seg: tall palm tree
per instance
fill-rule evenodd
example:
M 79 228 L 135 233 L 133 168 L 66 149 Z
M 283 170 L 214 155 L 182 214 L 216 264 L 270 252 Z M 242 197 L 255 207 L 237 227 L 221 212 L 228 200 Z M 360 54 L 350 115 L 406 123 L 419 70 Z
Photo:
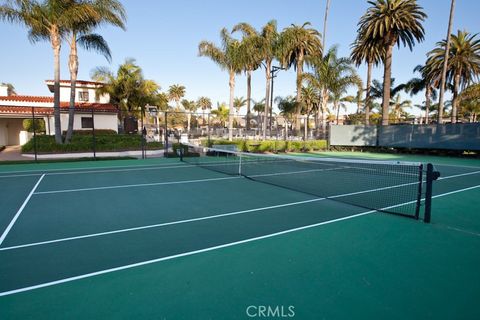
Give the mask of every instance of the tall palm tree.
M 255 53 L 251 55 L 251 59 L 256 63 L 258 63 L 257 68 L 262 61 L 265 68 L 265 76 L 266 80 L 265 93 L 265 109 L 264 113 L 267 114 L 271 110 L 270 101 L 270 94 L 271 72 L 273 60 L 276 58 L 278 46 L 279 35 L 277 31 L 277 23 L 275 20 L 271 20 L 262 28 L 261 32 L 257 32 L 252 26 L 247 23 L 241 23 L 236 25 L 233 30 L 236 31 L 241 31 L 250 41 L 252 48 Z M 267 118 L 266 116 L 264 119 L 264 128 L 263 137 L 266 138 Z M 247 94 L 247 117 L 248 119 L 249 108 L 249 102 L 251 98 Z
M 373 66 L 378 66 L 381 60 L 384 55 L 384 48 L 374 41 L 357 37 L 357 38 L 351 47 L 352 51 L 350 57 L 358 68 L 362 63 L 367 62 L 367 79 L 366 86 L 365 109 L 365 124 L 369 125 L 370 112 L 371 106 L 371 99 L 370 95 L 371 91 L 372 71 Z
M 69 27 L 74 24 L 79 24 L 96 17 L 96 13 L 90 10 L 90 6 L 78 4 L 75 0 L 46 0 L 40 4 L 34 0 L 12 0 L 0 6 L 0 19 L 25 25 L 29 30 L 29 37 L 31 41 L 48 40 L 52 46 L 54 58 L 54 111 L 55 133 L 55 141 L 60 144 L 63 143 L 60 118 L 60 53 L 62 41 L 69 31 Z
M 209 57 L 223 69 L 227 70 L 229 74 L 229 85 L 230 89 L 229 110 L 230 113 L 229 118 L 229 141 L 233 140 L 233 108 L 235 84 L 235 75 L 241 72 L 242 70 L 241 42 L 231 37 L 227 29 L 223 28 L 220 34 L 222 44 L 220 49 L 213 42 L 203 41 L 199 44 L 199 55 Z
M 219 104 L 218 102 L 217 104 L 217 108 L 213 110 L 212 110 L 211 114 L 213 114 L 220 122 L 223 128 L 224 126 L 225 128 L 225 122 L 229 119 L 230 115 L 229 107 L 224 103 Z
M 421 78 L 413 78 L 405 84 L 405 91 L 411 95 L 415 95 L 422 91 L 426 92 L 425 93 L 425 124 L 429 124 L 429 118 L 431 103 L 432 99 L 436 100 L 437 96 L 436 84 L 438 83 L 438 78 L 436 78 L 435 74 L 428 65 L 418 65 L 414 68 L 414 72 L 418 72 L 421 74 Z
M 325 48 L 326 37 L 327 27 L 327 22 L 329 10 L 330 4 L 330 0 L 326 0 L 326 6 L 324 18 L 323 31 L 322 48 Z
M 280 114 L 283 118 L 285 126 L 285 133 L 284 137 L 286 141 L 288 134 L 288 128 L 290 124 L 291 124 L 297 108 L 297 104 L 294 97 L 292 96 L 288 96 L 284 98 L 282 97 L 277 97 L 275 98 L 275 102 L 276 102 L 280 111 Z
M 480 39 L 477 34 L 472 34 L 466 31 L 458 31 L 457 34 L 451 34 L 451 44 L 448 55 L 448 63 L 446 77 L 446 83 L 453 83 L 453 95 L 451 119 L 452 123 L 457 122 L 458 101 L 458 96 L 461 90 L 480 77 Z M 427 63 L 433 67 L 439 69 L 439 66 L 444 65 L 445 53 L 448 42 L 444 40 L 437 43 L 436 47 L 428 53 Z M 439 113 L 444 110 L 439 110 Z
M 176 104 L 176 108 L 179 109 L 180 107 L 180 103 L 181 99 L 185 96 L 186 89 L 185 86 L 177 84 L 176 84 L 169 86 L 168 93 L 169 99 L 174 101 Z
M 251 101 L 251 80 L 252 72 L 260 67 L 262 61 L 261 52 L 261 44 L 262 46 L 260 35 L 250 24 L 244 22 L 236 25 L 232 28 L 232 33 L 239 31 L 243 32 L 243 36 L 241 46 L 241 53 L 243 69 L 247 76 L 247 97 L 246 101 L 247 107 L 247 124 L 246 126 L 248 131 L 249 128 L 249 121 L 251 109 L 250 103 Z
M 390 100 L 390 94 L 389 90 L 390 86 L 392 58 L 394 44 L 408 46 L 411 51 L 416 41 L 423 41 L 425 32 L 422 23 L 428 16 L 423 12 L 423 8 L 419 6 L 415 0 L 377 0 L 368 2 L 371 6 L 361 18 L 359 24 L 359 38 L 368 41 L 373 41 L 382 45 L 385 49 L 385 54 L 383 59 L 384 67 L 384 82 L 382 106 L 383 114 L 382 125 L 388 125 L 388 119 Z
M 210 98 L 204 96 L 197 98 L 197 105 L 202 111 L 202 117 L 203 119 L 202 124 L 205 124 L 205 110 L 210 110 L 212 107 L 212 103 Z
M 314 110 L 317 105 L 318 107 L 319 97 L 318 91 L 313 85 L 309 85 L 305 87 L 302 87 L 302 96 L 304 109 L 303 110 L 303 114 L 305 115 L 304 132 L 304 140 L 307 140 L 308 136 L 309 123 L 309 119 L 311 114 Z
M 450 48 L 451 33 L 453 22 L 455 4 L 455 0 L 451 0 L 449 19 L 447 32 L 446 49 L 444 52 L 444 60 L 442 66 L 440 85 L 439 99 L 438 116 L 437 116 L 439 125 L 443 122 L 444 100 L 444 94 L 446 82 L 446 78 Z
M 111 53 L 107 43 L 102 36 L 91 32 L 95 28 L 103 24 L 110 24 L 121 28 L 125 30 L 125 24 L 126 16 L 125 11 L 121 3 L 116 0 L 98 0 L 91 2 L 89 1 L 79 0 L 73 5 L 78 6 L 90 6 L 91 10 L 96 13 L 96 16 L 92 16 L 90 20 L 78 22 L 74 21 L 68 27 L 70 35 L 66 37 L 67 41 L 70 46 L 69 64 L 71 92 L 70 94 L 69 113 L 67 133 L 65 139 L 65 143 L 69 143 L 72 137 L 73 129 L 75 106 L 76 84 L 79 65 L 77 43 L 81 47 L 87 50 L 92 50 L 104 55 L 109 62 L 111 61 Z
M 298 119 L 300 114 L 302 101 L 301 94 L 303 67 L 306 58 L 312 56 L 322 56 L 321 34 L 314 28 L 308 28 L 311 24 L 307 22 L 300 26 L 291 24 L 293 25 L 284 29 L 281 34 L 279 47 L 281 60 L 283 66 L 289 68 L 293 66 L 297 73 L 296 86 L 297 91 L 296 94 L 297 109 L 296 114 Z M 296 131 L 299 131 L 300 127 L 300 123 L 297 119 L 296 124 Z
M 194 113 L 197 109 L 198 107 L 195 101 L 187 100 L 188 99 L 183 99 L 181 102 L 181 104 L 186 112 L 187 112 L 187 133 L 190 133 L 191 125 L 191 118 L 192 112 Z

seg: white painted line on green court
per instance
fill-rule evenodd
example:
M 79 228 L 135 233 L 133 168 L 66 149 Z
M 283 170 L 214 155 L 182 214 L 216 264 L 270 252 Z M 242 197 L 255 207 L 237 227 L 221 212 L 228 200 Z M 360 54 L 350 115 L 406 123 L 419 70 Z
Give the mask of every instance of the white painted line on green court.
M 100 187 L 84 188 L 74 189 L 56 190 L 35 192 L 35 195 L 49 194 L 62 193 L 76 192 L 87 191 L 101 190 L 114 189 L 124 188 L 143 187 L 151 186 L 168 185 L 195 183 L 207 182 L 212 181 L 227 180 L 244 178 L 240 176 L 231 176 L 229 177 L 213 178 L 205 179 L 191 180 L 177 181 L 163 182 L 151 183 L 139 184 L 121 185 Z
M 33 243 L 0 248 L 0 251 L 3 251 L 28 247 L 36 246 L 54 243 L 69 241 L 74 240 L 94 237 L 127 232 L 173 225 L 213 219 L 224 217 L 237 215 L 280 208 L 292 206 L 325 200 L 325 198 L 317 198 L 308 200 L 263 207 L 244 210 L 209 216 L 188 219 L 169 222 L 137 227 L 116 230 L 104 232 L 71 237 L 52 240 Z
M 475 189 L 480 188 L 480 185 L 476 185 L 476 186 L 469 187 L 453 191 L 437 195 L 431 197 L 433 198 L 437 198 L 447 196 L 449 195 L 458 193 Z
M 43 174 L 39 179 L 24 201 L 21 207 L 20 207 L 15 215 L 3 233 L 0 237 L 0 245 L 1 245 L 11 229 L 22 212 L 37 188 L 40 183 L 45 176 L 45 174 Z
M 55 172 L 47 171 L 40 173 L 36 173 L 16 175 L 12 174 L 13 175 L 4 175 L 0 176 L 0 178 L 22 177 L 31 176 L 36 176 L 40 175 L 44 173 L 51 176 L 58 175 L 69 175 L 91 173 L 99 173 L 122 172 L 138 171 L 151 170 L 159 170 L 170 169 L 183 168 L 196 167 L 193 165 L 168 165 L 170 166 L 162 165 L 154 165 L 146 167 L 132 168 L 132 167 L 125 169 L 121 169 L 111 168 L 107 170 L 96 170 L 96 168 L 87 168 L 91 170 L 83 169 L 69 169 L 72 171 L 64 172 Z M 63 171 L 65 169 L 58 169 Z
M 149 260 L 99 271 L 53 281 L 31 286 L 8 291 L 0 292 L 0 296 L 5 296 L 33 290 L 56 285 L 96 276 L 150 264 L 154 263 L 197 254 L 229 247 L 255 241 L 269 238 L 294 232 L 312 228 L 337 222 L 351 219 L 377 212 L 377 210 L 369 210 L 361 213 L 323 222 L 285 230 L 278 232 L 261 236 L 215 246 L 193 251 L 183 253 L 165 257 Z M 480 185 L 477 186 L 463 189 L 451 192 L 434 196 L 437 198 L 442 196 L 465 191 L 480 187 Z M 386 210 L 417 202 L 415 201 L 411 201 L 379 209 L 382 210 Z
M 442 180 L 449 179 L 453 178 L 466 176 L 471 175 L 479 174 L 480 172 L 480 171 L 473 171 L 475 172 L 471 172 L 459 174 L 449 176 L 441 177 L 440 177 L 436 180 Z

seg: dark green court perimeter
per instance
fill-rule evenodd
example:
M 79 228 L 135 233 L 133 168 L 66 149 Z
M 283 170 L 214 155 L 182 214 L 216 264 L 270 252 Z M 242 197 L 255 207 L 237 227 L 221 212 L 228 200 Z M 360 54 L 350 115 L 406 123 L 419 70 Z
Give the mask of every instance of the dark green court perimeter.
M 480 319 L 480 307 L 477 302 L 480 295 L 480 209 L 480 161 L 431 157 L 425 160 L 435 163 L 444 177 L 459 176 L 436 181 L 435 195 L 445 195 L 434 199 L 432 224 L 385 214 L 375 213 L 249 242 L 125 269 L 0 297 L 0 318 L 117 318 L 218 319 L 247 318 L 247 306 L 294 306 L 295 318 L 358 319 L 394 318 Z M 48 171 L 0 247 L 0 292 L 6 292 L 141 262 L 227 244 L 362 213 L 367 210 L 326 200 L 309 202 L 313 197 L 241 178 L 233 178 L 164 159 L 87 163 L 74 163 L 0 166 L 0 189 L 1 199 L 0 232 L 3 232 L 43 173 Z M 291 206 L 247 212 L 242 211 L 304 201 Z M 194 221 L 159 226 L 155 225 L 189 219 Z M 202 217 L 230 213 L 222 217 L 198 220 Z M 125 230 L 121 232 L 97 235 L 112 230 Z M 151 225 L 146 229 L 126 230 Z M 399 158 L 395 154 L 381 157 Z M 466 188 L 470 190 L 448 194 Z M 67 240 L 86 235 L 90 237 Z

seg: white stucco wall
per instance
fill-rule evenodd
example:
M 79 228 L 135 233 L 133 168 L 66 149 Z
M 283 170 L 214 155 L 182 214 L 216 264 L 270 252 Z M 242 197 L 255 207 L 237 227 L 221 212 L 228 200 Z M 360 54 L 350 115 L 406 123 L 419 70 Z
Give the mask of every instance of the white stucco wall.
M 108 95 L 104 95 L 100 96 L 98 100 L 96 99 L 95 94 L 95 88 L 88 88 L 76 87 L 76 97 L 75 95 L 76 102 L 95 103 L 109 103 L 109 99 L 110 100 Z M 65 102 L 71 101 L 70 100 L 70 87 L 61 87 L 60 90 L 60 101 Z M 84 92 L 82 91 L 87 91 L 88 93 L 88 101 L 80 101 L 79 96 L 79 92 Z
M 20 143 L 20 139 L 19 134 L 22 129 L 23 131 L 23 119 L 0 119 L 0 145 L 17 145 Z
M 113 130 L 118 132 L 118 123 L 116 114 L 95 114 L 94 123 L 96 129 L 106 129 Z M 81 121 L 81 117 L 91 118 L 91 114 L 76 113 L 74 120 L 74 130 L 92 130 L 89 128 L 82 128 Z M 62 112 L 61 117 L 61 121 L 62 131 L 67 130 L 68 126 L 68 114 L 63 114 Z M 52 131 L 54 131 L 54 127 L 52 127 Z

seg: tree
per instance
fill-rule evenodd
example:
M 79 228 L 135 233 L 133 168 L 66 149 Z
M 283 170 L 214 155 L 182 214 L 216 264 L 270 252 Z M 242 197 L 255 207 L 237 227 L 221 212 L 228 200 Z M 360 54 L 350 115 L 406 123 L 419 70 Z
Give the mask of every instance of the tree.
M 124 23 L 126 19 L 125 11 L 121 3 L 116 0 L 97 0 L 92 2 L 88 1 L 73 1 L 73 6 L 82 6 L 89 7 L 91 11 L 96 13 L 88 20 L 78 22 L 74 20 L 67 28 L 69 31 L 69 37 L 66 37 L 67 41 L 70 46 L 69 64 L 71 92 L 70 94 L 69 113 L 67 133 L 65 139 L 65 143 L 69 143 L 73 134 L 73 130 L 75 106 L 76 84 L 79 65 L 77 43 L 81 47 L 87 50 L 92 50 L 104 55 L 109 62 L 111 61 L 111 53 L 107 43 L 102 36 L 91 32 L 95 28 L 103 24 L 110 24 L 125 29 Z
M 228 109 L 231 114 L 229 116 L 229 141 L 233 140 L 233 109 L 235 82 L 235 75 L 242 71 L 241 45 L 240 41 L 232 38 L 226 28 L 222 28 L 220 35 L 222 44 L 220 49 L 213 43 L 206 41 L 202 41 L 199 45 L 199 55 L 209 57 L 223 69 L 227 70 L 229 74 L 229 84 L 230 90 L 229 109 Z
M 168 90 L 168 95 L 170 100 L 174 101 L 176 104 L 176 108 L 179 109 L 180 107 L 180 103 L 181 99 L 185 96 L 185 92 L 186 90 L 185 86 L 177 84 L 173 85 L 171 85 Z
M 203 119 L 202 124 L 205 124 L 205 110 L 210 110 L 212 107 L 212 103 L 210 99 L 210 98 L 202 96 L 197 99 L 197 106 L 201 109 L 203 114 L 202 117 Z
M 297 91 L 296 96 L 297 108 L 296 113 L 297 117 L 296 124 L 296 131 L 299 131 L 300 127 L 300 123 L 298 120 L 301 110 L 302 99 L 301 96 L 303 66 L 306 58 L 312 56 L 322 56 L 321 35 L 315 28 L 306 28 L 311 25 L 308 21 L 301 26 L 291 24 L 293 25 L 283 30 L 280 36 L 280 42 L 279 47 L 282 66 L 288 68 L 293 66 L 297 73 L 296 86 Z
M 441 71 L 440 89 L 439 98 L 438 118 L 437 121 L 441 124 L 443 120 L 444 100 L 444 94 L 446 82 L 446 76 L 448 64 L 448 61 L 450 49 L 451 31 L 453 23 L 455 0 L 451 0 L 451 4 L 449 18 L 447 36 L 446 45 L 446 49 L 444 52 L 444 58 Z
M 476 83 L 468 87 L 459 95 L 458 100 L 459 100 L 460 111 L 464 116 L 468 116 L 470 118 L 470 122 L 475 122 L 479 120 L 477 118 L 480 113 L 480 84 Z
M 368 2 L 371 6 L 361 18 L 359 23 L 358 36 L 362 41 L 372 41 L 384 47 L 385 53 L 383 58 L 384 68 L 384 82 L 382 102 L 382 110 L 383 116 L 382 125 L 388 125 L 388 119 L 390 100 L 390 85 L 393 48 L 395 44 L 408 46 L 411 51 L 416 41 L 423 41 L 425 32 L 422 23 L 428 16 L 423 12 L 423 8 L 419 6 L 415 0 L 377 0 Z
M 83 23 L 96 17 L 96 13 L 91 10 L 89 6 L 83 5 L 78 5 L 76 1 L 72 0 L 46 0 L 41 3 L 31 0 L 12 0 L 0 6 L 0 19 L 25 25 L 29 30 L 29 39 L 33 42 L 41 40 L 48 40 L 52 46 L 54 58 L 54 105 L 55 141 L 59 144 L 63 143 L 60 118 L 60 53 L 62 41 L 69 31 L 69 26 Z
M 111 103 L 118 105 L 121 111 L 126 112 L 130 115 L 134 115 L 142 117 L 142 122 L 145 111 L 144 109 L 147 104 L 155 105 L 160 99 L 158 91 L 160 88 L 154 81 L 144 79 L 142 70 L 136 63 L 134 59 L 128 59 L 118 68 L 116 75 L 108 69 L 103 67 L 99 67 L 93 70 L 91 77 L 96 81 L 103 82 L 106 84 L 97 89 L 96 95 L 109 94 Z
M 309 85 L 310 86 L 302 87 L 302 100 L 304 108 L 303 110 L 303 114 L 305 114 L 304 133 L 304 140 L 307 140 L 308 136 L 309 122 L 309 118 L 311 114 L 318 105 L 319 101 L 319 97 L 317 89 L 313 86 Z
M 229 108 L 225 103 L 220 103 L 222 104 L 217 103 L 217 109 L 212 110 L 211 114 L 213 115 L 219 120 L 222 127 L 225 127 L 225 122 L 229 119 L 230 113 L 231 115 Z
M 187 131 L 189 134 L 191 127 L 191 113 L 196 111 L 198 107 L 195 101 L 190 101 L 186 99 L 182 99 L 181 103 L 184 109 L 187 113 Z
M 418 65 L 414 68 L 414 72 L 418 72 L 421 74 L 421 78 L 413 78 L 405 84 L 405 91 L 411 95 L 415 95 L 422 91 L 425 91 L 425 123 L 428 124 L 432 97 L 435 101 L 437 95 L 436 86 L 437 80 L 435 74 L 428 65 Z
M 408 115 L 404 109 L 407 108 L 411 108 L 413 103 L 409 100 L 402 100 L 400 94 L 396 94 L 393 98 L 391 102 L 391 110 L 390 119 L 395 121 L 396 122 L 400 120 L 405 119 Z
M 480 76 L 480 40 L 476 34 L 471 34 L 468 32 L 459 30 L 456 35 L 454 34 L 451 35 L 451 45 L 449 51 L 446 78 L 446 83 L 453 83 L 453 95 L 451 120 L 454 124 L 457 121 L 458 105 L 458 96 L 461 90 L 470 84 Z M 427 62 L 432 68 L 440 69 L 440 66 L 444 64 L 445 53 L 448 42 L 444 40 L 437 43 L 436 48 L 429 52 Z M 439 114 L 443 111 L 440 104 Z
M 350 57 L 353 62 L 358 67 L 365 62 L 367 63 L 367 79 L 366 86 L 365 109 L 365 124 L 369 125 L 370 112 L 371 106 L 371 92 L 372 70 L 373 66 L 378 66 L 379 63 L 384 55 L 384 48 L 376 42 L 368 39 L 362 39 L 358 37 L 357 38 L 351 47 L 351 53 Z

